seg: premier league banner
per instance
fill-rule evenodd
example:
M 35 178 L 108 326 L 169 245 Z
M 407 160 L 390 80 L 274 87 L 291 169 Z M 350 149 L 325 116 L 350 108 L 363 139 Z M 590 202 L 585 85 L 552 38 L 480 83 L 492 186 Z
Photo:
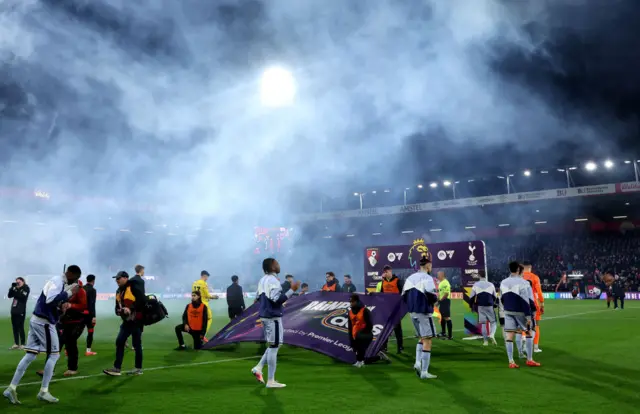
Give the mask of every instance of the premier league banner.
M 376 286 L 382 279 L 382 269 L 387 265 L 391 266 L 394 272 L 406 270 L 415 271 L 419 270 L 419 261 L 422 255 L 426 254 L 431 260 L 434 269 L 453 268 L 459 268 L 461 273 L 461 283 L 464 290 L 463 296 L 466 304 L 473 285 L 479 278 L 480 274 L 487 275 L 485 242 L 479 241 L 436 243 L 427 243 L 421 238 L 413 241 L 411 245 L 369 247 L 365 251 L 365 270 L 364 281 L 366 290 L 372 292 L 376 290 Z M 465 305 L 464 324 L 466 334 L 480 334 L 480 329 L 477 322 L 477 315 L 471 311 L 469 306 Z
M 354 363 L 356 359 L 350 341 L 348 330 L 349 293 L 315 292 L 306 295 L 294 296 L 285 303 L 282 321 L 284 332 L 284 344 L 300 347 L 318 352 L 348 363 Z M 400 295 L 378 295 L 364 296 L 360 299 L 371 312 L 374 339 L 366 353 L 366 357 L 376 356 L 392 332 L 396 324 L 400 322 L 406 313 L 406 308 Z M 264 341 L 261 321 L 258 316 L 258 305 L 254 304 L 243 312 L 241 316 L 227 325 L 205 344 L 203 350 L 237 342 L 249 342 Z

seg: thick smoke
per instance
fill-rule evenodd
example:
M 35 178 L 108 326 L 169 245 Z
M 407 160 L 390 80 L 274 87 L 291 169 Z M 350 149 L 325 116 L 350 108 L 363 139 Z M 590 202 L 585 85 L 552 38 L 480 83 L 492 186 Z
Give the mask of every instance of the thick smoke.
M 251 248 L 251 231 L 254 225 L 277 226 L 291 222 L 313 190 L 349 194 L 354 182 L 391 181 L 390 170 L 411 177 L 422 173 L 427 156 L 406 160 L 410 147 L 429 148 L 448 158 L 465 148 L 492 148 L 517 141 L 518 151 L 553 147 L 562 142 L 601 143 L 602 128 L 611 126 L 606 115 L 585 117 L 583 111 L 569 108 L 550 91 L 531 88 L 516 76 L 505 76 L 497 63 L 514 54 L 542 61 L 559 71 L 563 69 L 548 48 L 553 27 L 546 26 L 546 6 L 517 7 L 493 0 L 455 1 L 230 1 L 223 5 L 209 1 L 3 0 L 0 4 L 0 49 L 4 92 L 0 133 L 8 139 L 3 182 L 9 186 L 46 189 L 54 205 L 63 193 L 122 199 L 126 206 L 154 205 L 154 214 L 120 212 L 118 217 L 90 205 L 66 202 L 37 229 L 12 231 L 6 260 L 14 261 L 37 249 L 39 259 L 48 263 L 64 260 L 97 267 L 111 251 L 123 265 L 161 260 L 186 273 L 210 266 L 232 271 Z M 293 106 L 278 109 L 264 108 L 257 97 L 260 72 L 269 64 L 282 64 L 294 73 L 299 93 Z M 21 223 L 41 222 L 34 213 L 22 213 Z M 47 244 L 34 244 L 34 234 L 46 235 Z M 175 235 L 171 242 L 159 241 L 158 233 Z M 93 228 L 106 228 L 99 238 Z

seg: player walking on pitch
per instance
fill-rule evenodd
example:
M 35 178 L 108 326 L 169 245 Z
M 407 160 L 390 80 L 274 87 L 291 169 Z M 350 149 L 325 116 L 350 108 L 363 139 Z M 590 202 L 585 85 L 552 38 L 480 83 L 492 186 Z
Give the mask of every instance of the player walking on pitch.
M 436 336 L 436 329 L 432 317 L 434 310 L 434 305 L 438 299 L 438 291 L 433 278 L 429 273 L 431 270 L 431 260 L 424 254 L 420 260 L 420 270 L 407 278 L 404 284 L 402 295 L 415 328 L 417 336 L 420 338 L 416 348 L 416 358 L 414 366 L 416 373 L 420 379 L 433 379 L 438 377 L 428 372 L 431 356 L 432 338 Z
M 498 345 L 495 339 L 496 323 L 495 309 L 496 299 L 496 293 L 495 286 L 489 282 L 481 275 L 480 280 L 474 283 L 469 298 L 469 303 L 472 309 L 477 309 L 478 316 L 478 320 L 481 326 L 481 330 L 484 341 L 483 345 L 487 346 L 490 339 L 493 345 Z
M 501 298 L 505 316 L 506 348 L 509 361 L 509 368 L 520 368 L 513 359 L 514 343 L 513 344 L 514 336 L 518 331 L 524 331 L 526 335 L 526 347 L 527 361 L 525 365 L 535 367 L 541 365 L 533 360 L 533 339 L 531 334 L 532 316 L 531 302 L 533 301 L 533 296 L 531 288 L 528 282 L 521 277 L 520 273 L 520 264 L 517 262 L 512 262 L 508 264 L 511 276 L 503 280 L 500 286 Z
M 291 283 L 291 288 L 286 292 L 282 293 L 282 288 L 277 276 L 280 272 L 280 265 L 274 258 L 268 258 L 263 261 L 262 267 L 265 275 L 260 280 L 258 286 L 257 296 L 259 304 L 259 315 L 262 325 L 264 334 L 268 347 L 264 353 L 259 363 L 252 369 L 252 373 L 260 383 L 264 383 L 262 371 L 265 364 L 268 365 L 268 379 L 266 385 L 267 388 L 283 388 L 287 385 L 279 383 L 275 379 L 275 375 L 277 363 L 277 356 L 279 348 L 283 341 L 283 332 L 282 319 L 283 311 L 282 306 L 293 294 L 299 288 L 299 282 L 295 281 Z
M 540 330 L 540 322 L 544 313 L 544 297 L 539 276 L 533 273 L 532 272 L 532 264 L 529 262 L 523 262 L 524 267 L 523 278 L 531 283 L 535 308 L 534 324 L 535 328 L 532 332 L 534 336 L 534 352 L 538 353 L 543 351 L 539 348 Z
M 50 394 L 48 387 L 53 375 L 56 363 L 59 358 L 60 346 L 55 326 L 59 321 L 60 316 L 69 308 L 68 301 L 79 289 L 78 281 L 81 275 L 81 269 L 75 265 L 71 265 L 66 270 L 64 275 L 55 277 L 46 283 L 36 303 L 34 311 L 30 321 L 30 325 L 25 348 L 26 354 L 19 363 L 9 387 L 2 394 L 13 404 L 20 404 L 17 395 L 17 388 L 24 374 L 39 353 L 46 353 L 48 357 L 44 369 L 42 385 L 37 397 L 40 400 L 55 404 L 59 400 Z

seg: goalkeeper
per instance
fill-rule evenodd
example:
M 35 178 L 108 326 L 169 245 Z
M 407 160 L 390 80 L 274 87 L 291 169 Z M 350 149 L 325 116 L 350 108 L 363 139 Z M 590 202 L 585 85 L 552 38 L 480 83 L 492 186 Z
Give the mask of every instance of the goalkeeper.
M 208 331 L 211 325 L 212 321 L 212 313 L 209 304 L 209 299 L 216 299 L 220 298 L 216 295 L 211 295 L 209 292 L 209 288 L 207 282 L 209 278 L 210 274 L 205 269 L 201 273 L 201 277 L 193 283 L 192 288 L 192 292 L 199 292 L 201 299 L 202 303 L 207 306 L 207 322 L 206 331 Z M 205 340 L 206 343 L 206 337 Z

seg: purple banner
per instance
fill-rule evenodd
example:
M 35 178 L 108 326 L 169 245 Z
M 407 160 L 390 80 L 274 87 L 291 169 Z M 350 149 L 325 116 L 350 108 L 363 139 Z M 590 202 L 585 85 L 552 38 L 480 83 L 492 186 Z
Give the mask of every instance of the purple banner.
M 309 349 L 348 363 L 354 363 L 356 359 L 350 344 L 348 329 L 349 293 L 315 292 L 306 295 L 294 296 L 285 303 L 282 321 L 284 332 L 284 344 Z M 374 338 L 365 355 L 369 357 L 377 355 L 393 330 L 395 325 L 400 322 L 406 313 L 406 308 L 400 295 L 362 295 L 361 300 L 371 311 Z M 258 305 L 254 304 L 243 312 L 241 316 L 227 325 L 205 344 L 204 349 L 209 349 L 219 346 L 236 342 L 249 342 L 264 341 L 261 321 L 258 316 Z
M 382 279 L 382 270 L 384 266 L 389 265 L 395 270 L 418 270 L 420 257 L 425 254 L 430 258 L 434 269 L 459 268 L 465 302 L 464 323 L 466 334 L 481 334 L 477 319 L 477 314 L 473 313 L 467 304 L 471 288 L 478 279 L 480 274 L 487 275 L 486 262 L 486 251 L 484 242 L 479 240 L 465 242 L 427 243 L 422 239 L 415 239 L 411 245 L 387 246 L 370 247 L 365 250 L 365 268 L 364 281 L 366 290 L 372 292 L 376 290 L 376 286 Z

